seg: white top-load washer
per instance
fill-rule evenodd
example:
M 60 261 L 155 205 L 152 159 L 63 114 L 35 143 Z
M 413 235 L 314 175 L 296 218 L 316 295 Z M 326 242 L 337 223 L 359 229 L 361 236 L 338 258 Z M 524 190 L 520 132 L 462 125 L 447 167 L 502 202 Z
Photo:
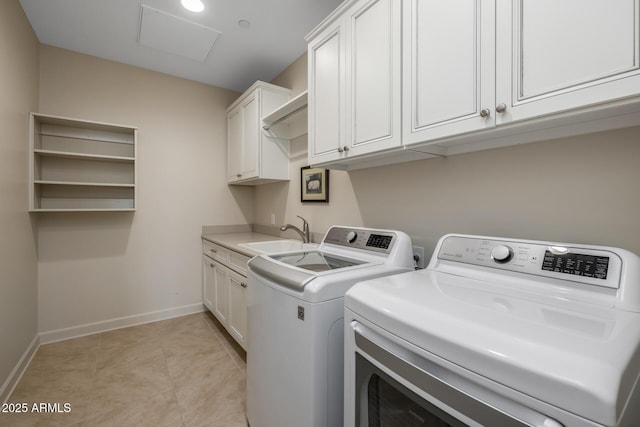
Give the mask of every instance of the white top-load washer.
M 427 269 L 402 275 L 359 283 L 348 291 L 345 298 L 345 426 L 399 426 L 428 425 L 415 420 L 435 420 L 433 425 L 538 426 L 640 426 L 640 259 L 628 251 L 616 248 L 464 235 L 446 235 L 440 239 Z
M 318 248 L 310 251 L 263 255 L 253 258 L 249 263 L 247 361 L 247 417 L 251 427 L 332 427 L 341 425 L 343 417 L 343 334 L 344 294 L 354 283 L 370 278 L 380 277 L 413 270 L 414 266 L 410 236 L 400 231 L 334 226 L 328 230 Z

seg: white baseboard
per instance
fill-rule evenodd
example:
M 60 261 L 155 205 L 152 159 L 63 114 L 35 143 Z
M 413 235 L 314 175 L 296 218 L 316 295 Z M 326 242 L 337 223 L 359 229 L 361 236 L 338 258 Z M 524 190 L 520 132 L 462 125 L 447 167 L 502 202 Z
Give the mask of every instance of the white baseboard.
M 0 388 L 0 402 L 5 403 L 11 395 L 22 376 L 27 368 L 40 345 L 40 339 L 39 335 L 36 335 L 4 383 Z
M 204 307 L 202 303 L 196 303 L 179 307 L 147 313 L 118 318 L 56 330 L 40 332 L 39 336 L 41 344 L 44 344 L 93 334 L 148 323 L 196 313 L 204 311 Z

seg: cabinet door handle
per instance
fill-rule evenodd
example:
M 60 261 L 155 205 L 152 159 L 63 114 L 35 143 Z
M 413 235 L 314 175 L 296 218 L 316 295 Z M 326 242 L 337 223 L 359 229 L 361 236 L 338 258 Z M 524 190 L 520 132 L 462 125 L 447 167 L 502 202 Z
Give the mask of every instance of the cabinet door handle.
M 217 253 L 217 250 L 215 249 L 211 249 L 209 250 L 213 253 Z
M 501 103 L 496 106 L 496 112 L 500 113 L 504 113 L 507 109 L 507 108 L 506 104 L 502 103 Z
M 209 263 L 210 267 L 212 267 L 213 269 L 214 265 L 213 263 Z
M 338 152 L 341 153 L 345 150 L 341 147 L 338 147 Z
M 237 174 L 236 177 L 238 178 L 242 177 L 242 174 Z
M 480 116 L 484 118 L 490 116 L 490 109 L 486 108 L 483 108 L 480 112 Z
M 243 282 L 240 283 L 241 287 L 246 288 L 247 288 L 247 284 Z
M 347 152 L 349 151 L 349 147 L 348 146 L 344 146 L 344 151 Z

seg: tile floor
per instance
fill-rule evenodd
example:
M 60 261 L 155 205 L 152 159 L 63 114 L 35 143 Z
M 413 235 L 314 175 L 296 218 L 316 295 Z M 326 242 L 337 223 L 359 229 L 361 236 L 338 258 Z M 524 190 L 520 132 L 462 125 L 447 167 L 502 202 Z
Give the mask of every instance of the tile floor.
M 41 346 L 9 400 L 14 403 L 28 403 L 30 410 L 33 403 L 60 403 L 61 410 L 66 402 L 72 406 L 69 413 L 52 413 L 0 414 L 0 427 L 49 426 L 97 427 L 106 426 L 237 427 L 246 427 L 245 410 L 245 389 L 246 367 L 244 352 L 209 313 L 199 313 L 193 315 L 122 329 Z

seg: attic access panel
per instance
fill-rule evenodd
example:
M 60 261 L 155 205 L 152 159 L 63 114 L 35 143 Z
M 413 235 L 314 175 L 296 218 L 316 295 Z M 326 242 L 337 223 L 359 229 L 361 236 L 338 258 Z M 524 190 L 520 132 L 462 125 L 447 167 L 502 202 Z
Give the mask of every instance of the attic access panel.
M 139 33 L 139 44 L 168 53 L 177 55 L 197 61 L 204 62 L 221 32 L 150 7 L 145 5 L 141 5 L 142 10 Z

